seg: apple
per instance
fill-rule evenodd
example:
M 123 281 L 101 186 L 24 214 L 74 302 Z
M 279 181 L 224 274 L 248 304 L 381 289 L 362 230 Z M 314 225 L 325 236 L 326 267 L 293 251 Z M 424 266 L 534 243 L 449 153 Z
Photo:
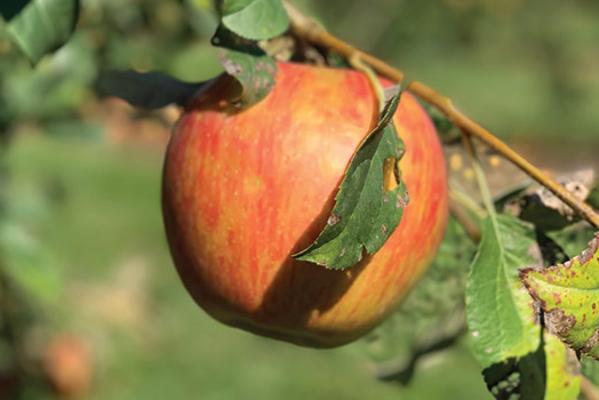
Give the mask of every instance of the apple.
M 414 97 L 404 92 L 394 120 L 399 134 L 405 143 L 407 151 L 399 164 L 411 199 L 399 226 L 381 249 L 347 271 L 333 270 L 293 259 L 292 255 L 312 243 L 326 223 L 334 203 L 334 196 L 351 158 L 360 142 L 378 119 L 377 101 L 368 79 L 361 73 L 346 69 L 336 69 L 280 62 L 274 88 L 264 100 L 240 112 L 227 102 L 227 85 L 218 84 L 208 89 L 185 111 L 175 127 L 165 158 L 162 195 L 163 213 L 167 237 L 176 268 L 188 292 L 207 313 L 226 324 L 259 334 L 305 346 L 334 347 L 353 341 L 373 328 L 389 314 L 418 279 L 434 256 L 443 236 L 448 214 L 445 159 L 433 123 Z
M 63 398 L 79 398 L 85 395 L 89 390 L 92 378 L 92 363 L 91 356 L 87 347 L 80 338 L 67 334 L 62 334 L 52 339 L 48 345 L 45 352 L 43 362 L 44 370 L 49 382 L 56 393 Z

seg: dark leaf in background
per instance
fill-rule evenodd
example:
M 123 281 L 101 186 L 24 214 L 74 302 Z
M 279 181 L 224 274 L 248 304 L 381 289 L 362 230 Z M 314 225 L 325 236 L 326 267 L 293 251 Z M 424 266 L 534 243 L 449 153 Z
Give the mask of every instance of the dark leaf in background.
M 62 290 L 63 280 L 60 274 L 59 263 L 47 248 L 22 227 L 14 223 L 2 222 L 0 226 L 0 251 L 2 251 L 2 272 L 18 289 L 30 301 L 34 302 L 38 305 L 44 305 L 55 304 Z
M 567 226 L 579 221 L 580 217 L 574 213 L 575 212 L 547 189 L 542 187 L 537 187 L 523 192 L 522 195 L 511 204 L 513 210 L 509 210 L 512 214 L 516 215 L 521 219 L 532 223 L 539 229 L 546 231 L 563 229 Z M 563 186 L 577 198 L 583 201 L 589 198 L 592 193 L 590 187 L 594 177 L 594 172 L 591 170 L 581 170 L 574 173 L 562 176 L 558 178 L 559 183 Z
M 372 254 L 382 247 L 398 225 L 409 200 L 406 185 L 401 179 L 398 164 L 405 151 L 403 142 L 398 135 L 392 121 L 401 96 L 400 90 L 385 106 L 374 129 L 368 133 L 353 157 L 342 181 L 335 199 L 335 204 L 324 228 L 313 244 L 292 257 L 299 260 L 312 262 L 333 269 L 346 269 L 355 265 L 363 258 L 364 252 Z
M 0 15 L 6 20 L 4 21 L 9 21 L 23 9 L 31 0 L 4 0 L 0 5 Z
M 246 107 L 253 105 L 263 99 L 271 90 L 275 84 L 275 77 L 277 69 L 275 60 L 267 55 L 256 43 L 250 40 L 244 39 L 220 25 L 212 39 L 212 44 L 223 48 L 221 55 L 221 62 L 227 74 L 236 79 L 240 86 L 239 95 L 233 102 Z
M 438 355 L 443 351 L 455 346 L 464 335 L 466 326 L 465 318 L 464 295 L 465 281 L 468 264 L 477 249 L 468 238 L 461 227 L 454 219 L 450 218 L 444 239 L 433 263 L 396 311 L 379 327 L 367 337 L 367 349 L 375 364 L 375 373 L 378 379 L 409 384 L 418 371 L 420 361 L 425 357 L 432 354 Z
M 545 396 L 546 368 L 546 355 L 541 343 L 536 351 L 530 353 L 520 358 L 511 358 L 499 363 L 494 364 L 488 367 L 483 370 L 483 376 L 489 390 L 495 399 L 501 400 L 506 399 L 512 399 L 543 400 Z
M 263 40 L 272 38 L 281 34 L 287 29 L 289 22 L 286 11 L 280 0 L 226 0 L 219 2 L 220 10 L 222 17 L 222 24 L 230 30 L 242 37 L 253 40 Z
M 599 385 L 599 362 L 589 357 L 582 357 L 581 362 L 581 370 L 582 374 L 586 377 L 593 383 L 596 385 Z
M 585 222 L 581 222 L 570 226 L 558 231 L 545 232 L 545 234 L 562 249 L 567 257 L 566 259 L 557 259 L 556 262 L 548 265 L 554 265 L 560 262 L 564 262 L 571 258 L 575 255 L 579 253 L 581 249 L 585 248 L 594 236 L 595 230 Z
M 421 100 L 421 104 L 433 122 L 438 133 L 441 139 L 444 144 L 454 144 L 461 143 L 461 131 L 456 127 L 454 123 L 450 121 L 448 117 L 436 108 L 428 103 Z
M 100 96 L 113 96 L 121 98 L 125 100 L 133 106 L 148 109 L 154 109 L 163 107 L 172 104 L 186 106 L 189 102 L 199 90 L 210 82 L 191 83 L 183 82 L 165 74 L 158 72 L 138 72 L 129 70 L 127 71 L 109 71 L 101 73 L 96 86 L 96 90 Z
M 587 202 L 595 209 L 599 209 L 599 183 L 595 183 L 592 187 L 590 192 L 587 198 Z
M 505 213 L 511 215 L 517 215 L 520 211 L 519 207 L 519 202 L 522 197 L 526 191 L 531 185 L 531 182 L 522 182 L 499 193 L 493 200 L 497 212 L 501 213 Z M 517 206 L 517 210 L 513 212 L 511 211 Z
M 79 0 L 33 0 L 22 9 L 7 25 L 7 29 L 12 39 L 26 55 L 33 64 L 37 63 L 44 55 L 61 47 L 69 38 L 73 32 L 79 16 Z

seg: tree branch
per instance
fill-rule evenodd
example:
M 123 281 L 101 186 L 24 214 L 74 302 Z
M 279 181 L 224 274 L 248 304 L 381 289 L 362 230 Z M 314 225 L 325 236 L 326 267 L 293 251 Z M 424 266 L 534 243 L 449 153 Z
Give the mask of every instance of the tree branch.
M 463 114 L 454 106 L 449 98 L 441 95 L 431 88 L 420 82 L 415 81 L 409 84 L 407 89 L 411 92 L 437 108 L 442 112 L 458 127 L 466 134 L 477 138 L 514 164 L 539 183 L 548 189 L 583 218 L 599 230 L 599 215 L 588 204 L 578 199 L 557 182 L 533 165 L 490 132 Z M 333 50 L 346 58 L 359 57 L 373 68 L 380 75 L 399 83 L 403 81 L 405 75 L 402 71 L 391 66 L 378 58 L 363 51 L 336 37 L 329 33 L 320 25 L 302 13 L 287 0 L 283 0 L 290 19 L 291 27 L 295 34 L 314 44 Z
M 586 377 L 582 375 L 581 386 L 581 392 L 585 398 L 587 400 L 599 400 L 599 395 L 597 394 L 597 390 L 593 383 Z

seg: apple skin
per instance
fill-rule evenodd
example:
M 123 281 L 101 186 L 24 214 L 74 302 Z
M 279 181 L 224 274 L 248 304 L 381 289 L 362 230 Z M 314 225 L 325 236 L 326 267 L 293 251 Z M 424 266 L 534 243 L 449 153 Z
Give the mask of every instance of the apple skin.
M 407 152 L 399 164 L 411 198 L 399 226 L 381 249 L 349 270 L 339 271 L 292 259 L 291 255 L 312 243 L 326 223 L 339 184 L 357 146 L 378 119 L 377 102 L 367 78 L 359 72 L 289 63 L 279 63 L 275 87 L 262 102 L 237 113 L 224 101 L 226 90 L 216 85 L 190 106 L 178 121 L 168 147 L 163 174 L 163 214 L 167 236 L 174 262 L 185 286 L 197 303 L 209 314 L 223 323 L 262 335 L 309 347 L 334 347 L 353 341 L 373 328 L 386 317 L 406 294 L 430 263 L 443 237 L 448 215 L 446 170 L 444 156 L 433 123 L 412 95 L 404 93 L 394 119 L 398 133 L 405 143 Z
M 70 335 L 64 334 L 55 338 L 49 343 L 45 353 L 43 363 L 45 372 L 49 382 L 56 393 L 62 398 L 74 399 L 83 397 L 90 389 L 93 372 L 91 356 L 87 347 L 80 338 Z

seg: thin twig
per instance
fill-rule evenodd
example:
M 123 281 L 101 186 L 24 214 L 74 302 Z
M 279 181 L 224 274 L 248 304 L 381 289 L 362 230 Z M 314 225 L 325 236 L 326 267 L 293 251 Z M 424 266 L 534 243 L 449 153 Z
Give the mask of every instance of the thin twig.
M 482 198 L 482 201 L 486 210 L 489 214 L 493 214 L 495 210 L 491 194 L 485 174 L 481 165 L 480 160 L 473 142 L 471 136 L 464 133 L 462 136 L 464 146 L 469 156 L 479 189 L 480 194 Z
M 475 201 L 471 197 L 465 193 L 456 180 L 450 178 L 449 183 L 449 197 L 458 204 L 464 208 L 469 211 L 479 219 L 483 219 L 486 215 L 486 211 Z
M 543 173 L 540 169 L 533 165 L 490 132 L 463 114 L 454 106 L 449 98 L 441 95 L 431 88 L 420 82 L 413 82 L 408 85 L 408 90 L 440 110 L 457 126 L 464 132 L 479 139 L 517 166 L 527 174 L 553 193 L 578 214 L 592 225 L 599 230 L 599 215 L 587 204 L 577 198 L 554 180 Z M 331 49 L 347 58 L 357 55 L 382 76 L 399 83 L 403 80 L 404 74 L 401 70 L 394 68 L 378 58 L 357 48 L 327 32 L 323 27 L 302 13 L 287 0 L 283 0 L 290 19 L 291 27 L 295 34 L 316 45 Z
M 586 400 L 599 400 L 599 395 L 595 386 L 589 379 L 584 376 L 582 376 L 581 383 L 581 389 L 580 387 L 581 392 Z

